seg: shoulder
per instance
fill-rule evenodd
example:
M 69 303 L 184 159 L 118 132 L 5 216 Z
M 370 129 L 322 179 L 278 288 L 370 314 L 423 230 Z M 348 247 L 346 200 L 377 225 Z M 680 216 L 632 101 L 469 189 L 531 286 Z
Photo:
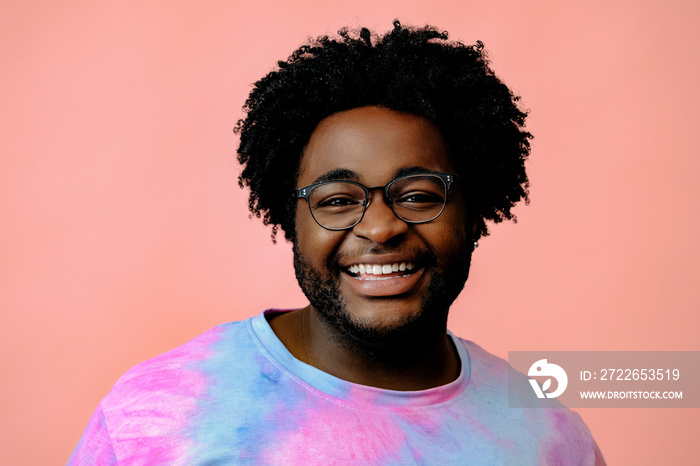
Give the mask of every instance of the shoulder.
M 579 414 L 561 405 L 555 408 L 521 408 L 509 406 L 509 377 L 521 378 L 525 376 L 511 368 L 505 360 L 490 353 L 471 341 L 456 338 L 467 350 L 470 371 L 467 392 L 469 400 L 480 413 L 484 423 L 491 425 L 502 435 L 510 436 L 518 442 L 526 442 L 536 447 L 537 454 L 543 464 L 558 464 L 557 461 L 562 461 L 566 464 L 605 464 L 598 461 L 602 458 L 590 431 Z M 528 396 L 534 393 L 518 393 L 514 396 Z
M 247 320 L 221 325 L 211 329 L 179 347 L 137 365 L 126 372 L 116 383 L 100 404 L 106 430 L 109 434 L 116 455 L 123 459 L 135 454 L 138 458 L 140 450 L 147 447 L 149 455 L 159 454 L 154 449 L 154 445 L 162 449 L 163 464 L 167 463 L 167 458 L 183 457 L 185 444 L 179 440 L 188 427 L 192 419 L 197 416 L 220 372 L 232 362 L 250 360 L 245 355 L 246 351 L 254 350 L 255 346 L 249 334 Z
M 107 396 L 107 400 L 124 395 L 134 390 L 156 390 L 171 389 L 180 384 L 193 382 L 192 376 L 199 368 L 217 357 L 221 357 L 223 352 L 232 349 L 228 346 L 221 343 L 235 343 L 245 337 L 245 329 L 247 320 L 220 325 L 210 329 L 189 341 L 169 351 L 134 366 L 121 376 Z

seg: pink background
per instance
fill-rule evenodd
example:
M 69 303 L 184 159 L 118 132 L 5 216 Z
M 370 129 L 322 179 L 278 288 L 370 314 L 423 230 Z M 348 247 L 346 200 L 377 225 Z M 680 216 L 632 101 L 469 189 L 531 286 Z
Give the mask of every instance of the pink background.
M 0 307 L 1 313 L 0 464 L 64 464 L 99 400 L 126 369 L 175 346 L 217 324 L 257 314 L 262 308 L 304 306 L 293 276 L 289 244 L 271 245 L 268 229 L 247 217 L 246 194 L 237 187 L 236 139 L 231 132 L 251 84 L 310 35 L 332 33 L 343 25 L 366 25 L 386 31 L 395 17 L 412 24 L 433 23 L 465 42 L 484 40 L 498 75 L 523 97 L 523 105 L 532 110 L 528 128 L 536 135 L 530 164 L 532 204 L 518 209 L 519 224 L 497 226 L 476 252 L 468 288 L 452 309 L 451 329 L 505 358 L 508 350 L 700 350 L 698 338 L 700 202 L 696 186 L 700 175 L 697 134 L 700 124 L 699 2 L 603 1 L 386 1 L 321 2 L 129 1 L 3 1 L 0 17 L 0 149 Z M 580 409 L 610 464 L 689 464 L 698 457 L 699 410 Z

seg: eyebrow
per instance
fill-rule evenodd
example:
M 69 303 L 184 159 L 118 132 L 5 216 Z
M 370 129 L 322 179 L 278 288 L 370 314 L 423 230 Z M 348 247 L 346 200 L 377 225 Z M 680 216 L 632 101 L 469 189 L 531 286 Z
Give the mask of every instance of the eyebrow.
M 347 169 L 338 168 L 330 171 L 317 177 L 314 183 L 322 182 L 327 181 L 343 181 L 341 180 L 359 181 L 360 177 L 357 173 L 351 170 Z
M 357 172 L 347 169 L 339 168 L 330 171 L 317 177 L 314 183 L 329 181 L 340 181 L 347 180 L 359 182 L 360 178 L 359 174 Z M 432 173 L 433 171 L 421 166 L 413 166 L 399 169 L 394 174 L 394 178 L 398 178 L 407 175 L 415 173 Z
M 413 166 L 411 167 L 401 168 L 394 173 L 394 178 L 398 178 L 407 175 L 415 173 L 432 173 L 436 172 L 421 166 Z

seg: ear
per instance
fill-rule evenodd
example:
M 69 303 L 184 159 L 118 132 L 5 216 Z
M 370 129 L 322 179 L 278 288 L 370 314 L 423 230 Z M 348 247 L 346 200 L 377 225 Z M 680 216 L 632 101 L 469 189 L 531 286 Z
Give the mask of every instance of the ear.
M 474 242 L 478 241 L 480 237 L 477 233 L 478 229 L 478 220 L 471 215 L 467 214 L 467 229 L 470 233 L 470 240 Z

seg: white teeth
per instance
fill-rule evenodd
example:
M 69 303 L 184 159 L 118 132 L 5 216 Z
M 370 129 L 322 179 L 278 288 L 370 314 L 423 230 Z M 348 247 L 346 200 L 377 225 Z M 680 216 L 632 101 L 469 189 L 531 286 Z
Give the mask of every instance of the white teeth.
M 348 267 L 348 271 L 353 274 L 381 275 L 394 273 L 401 271 L 409 271 L 414 269 L 415 265 L 410 262 L 400 262 L 402 263 L 385 264 L 381 265 L 377 264 L 354 264 Z

